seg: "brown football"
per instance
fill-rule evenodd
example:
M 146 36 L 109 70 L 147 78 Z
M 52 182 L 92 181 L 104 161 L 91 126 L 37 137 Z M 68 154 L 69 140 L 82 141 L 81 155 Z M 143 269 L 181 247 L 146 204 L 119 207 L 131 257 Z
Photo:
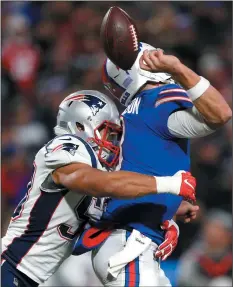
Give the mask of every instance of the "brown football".
M 113 63 L 119 67 L 124 70 L 129 70 L 134 63 L 137 57 L 139 50 L 139 44 L 138 31 L 136 26 L 132 18 L 124 11 L 118 7 L 111 7 L 106 14 L 102 22 L 100 35 L 101 39 L 105 52 L 107 56 Z

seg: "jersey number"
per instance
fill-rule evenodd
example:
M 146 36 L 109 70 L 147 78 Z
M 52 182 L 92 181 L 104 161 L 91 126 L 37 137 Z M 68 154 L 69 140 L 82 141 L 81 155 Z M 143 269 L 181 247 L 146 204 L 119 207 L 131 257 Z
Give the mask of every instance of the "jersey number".
M 34 169 L 33 174 L 31 180 L 28 184 L 27 187 L 27 191 L 25 195 L 21 201 L 19 203 L 14 211 L 14 212 L 11 219 L 13 220 L 11 221 L 14 221 L 21 217 L 22 213 L 24 209 L 25 204 L 29 197 L 30 192 L 33 186 L 36 170 L 36 166 L 35 162 L 33 163 Z
M 104 208 L 104 201 L 99 198 L 91 198 L 87 196 L 82 199 L 74 209 L 77 217 L 80 223 L 81 223 L 79 227 L 73 232 L 72 231 L 72 226 L 71 226 L 67 224 L 62 224 L 58 226 L 58 232 L 61 237 L 67 240 L 73 240 L 76 235 L 84 226 L 94 213 L 99 217 L 101 216 Z

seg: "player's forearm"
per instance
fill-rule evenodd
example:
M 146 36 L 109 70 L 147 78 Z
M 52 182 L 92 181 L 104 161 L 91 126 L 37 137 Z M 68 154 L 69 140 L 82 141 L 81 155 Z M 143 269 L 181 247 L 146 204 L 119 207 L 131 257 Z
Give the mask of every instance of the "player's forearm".
M 209 86 L 205 92 L 198 98 L 193 102 L 198 111 L 201 113 L 207 122 L 217 126 L 226 123 L 232 116 L 232 112 L 229 106 L 226 102 L 223 97 L 213 86 Z M 174 80 L 178 82 L 187 90 L 191 89 L 193 87 L 200 81 L 200 77 L 193 71 L 186 66 L 180 62 L 175 68 L 173 75 Z
M 64 186 L 68 189 L 81 193 L 97 197 L 133 198 L 140 197 L 150 194 L 161 193 L 169 193 L 186 197 L 191 200 L 195 200 L 195 189 L 196 183 L 195 178 L 192 177 L 190 173 L 184 173 L 180 171 L 173 176 L 157 177 L 145 175 L 133 172 L 124 171 L 110 172 L 101 171 L 91 167 L 89 165 L 76 163 L 62 167 L 54 171 L 52 175 L 55 184 Z M 185 186 L 182 184 L 186 180 L 187 182 Z
M 152 176 L 142 175 L 137 173 L 121 171 L 109 173 L 96 170 L 89 172 L 89 170 L 80 170 L 65 176 L 60 175 L 59 182 L 68 188 L 75 191 L 76 190 L 85 194 L 97 197 L 104 197 L 127 198 L 131 198 L 143 196 L 150 194 L 156 193 L 156 179 Z
M 109 193 L 109 197 L 130 198 L 141 197 L 146 195 L 151 194 L 157 193 L 157 185 L 155 177 L 131 172 L 123 171 L 116 171 L 118 172 L 113 172 L 108 174 L 108 180 L 107 180 L 110 188 L 106 187 L 106 188 L 105 192 Z

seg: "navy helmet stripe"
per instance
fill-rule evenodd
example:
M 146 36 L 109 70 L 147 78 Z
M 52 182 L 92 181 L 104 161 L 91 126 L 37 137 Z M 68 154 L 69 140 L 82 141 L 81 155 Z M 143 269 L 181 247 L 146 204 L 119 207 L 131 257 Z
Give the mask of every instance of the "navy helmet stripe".
M 30 213 L 29 222 L 26 229 L 24 233 L 19 237 L 14 238 L 12 242 L 2 254 L 2 257 L 8 259 L 16 266 L 20 263 L 23 258 L 30 250 L 33 246 L 38 241 L 45 231 L 55 211 L 66 194 L 67 194 L 68 190 L 60 192 L 52 193 L 41 191 L 41 193 L 34 205 Z

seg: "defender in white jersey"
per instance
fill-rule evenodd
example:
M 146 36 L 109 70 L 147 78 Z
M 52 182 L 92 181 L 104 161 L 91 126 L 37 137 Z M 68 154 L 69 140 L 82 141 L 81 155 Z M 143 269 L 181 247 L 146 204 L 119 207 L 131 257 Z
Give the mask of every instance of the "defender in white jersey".
M 52 275 L 57 268 L 70 253 L 70 243 L 77 231 L 87 219 L 86 211 L 102 210 L 103 199 L 98 201 L 95 199 L 76 192 L 71 192 L 65 187 L 59 187 L 54 184 L 51 177 L 51 172 L 58 167 L 67 164 L 67 159 L 71 162 L 79 162 L 84 163 L 101 170 L 104 170 L 100 163 L 96 158 L 91 148 L 81 138 L 79 139 L 72 135 L 67 136 L 59 136 L 50 142 L 37 153 L 34 163 L 34 172 L 30 187 L 22 200 L 16 209 L 13 215 L 6 235 L 3 239 L 3 252 L 2 256 L 7 260 L 12 260 L 14 265 L 22 272 L 38 283 L 42 282 Z
M 37 286 L 48 279 L 59 267 L 62 262 L 72 253 L 71 240 L 79 234 L 89 217 L 97 219 L 101 216 L 104 204 L 104 198 L 99 199 L 95 197 L 113 196 L 127 198 L 160 192 L 168 192 L 163 186 L 164 179 L 171 185 L 170 192 L 192 199 L 195 199 L 195 191 L 183 182 L 187 179 L 195 185 L 195 179 L 189 174 L 178 175 L 171 177 L 161 178 L 123 171 L 113 172 L 105 172 L 113 170 L 118 161 L 119 151 L 118 143 L 121 135 L 121 128 L 119 124 L 119 116 L 116 106 L 108 97 L 96 91 L 85 90 L 77 92 L 65 98 L 60 105 L 55 129 L 56 137 L 39 150 L 34 160 L 34 173 L 31 181 L 28 185 L 28 191 L 15 210 L 6 234 L 2 240 L 2 286 L 7 287 Z

